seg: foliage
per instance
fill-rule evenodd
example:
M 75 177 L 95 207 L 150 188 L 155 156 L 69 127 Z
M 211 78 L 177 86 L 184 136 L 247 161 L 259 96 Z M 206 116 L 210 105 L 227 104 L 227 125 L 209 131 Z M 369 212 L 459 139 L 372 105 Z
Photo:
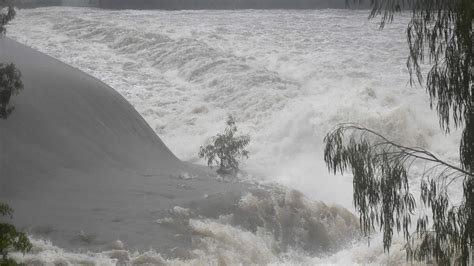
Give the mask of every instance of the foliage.
M 225 129 L 224 134 L 219 134 L 211 138 L 211 143 L 204 147 L 200 146 L 199 157 L 202 158 L 206 158 L 208 166 L 212 168 L 214 164 L 219 165 L 218 172 L 225 173 L 235 172 L 239 170 L 239 159 L 248 158 L 248 151 L 244 149 L 250 143 L 250 137 L 247 135 L 236 135 L 237 131 L 234 118 L 230 115 L 226 122 L 227 126 Z
M 7 119 L 9 114 L 15 109 L 9 105 L 10 101 L 12 95 L 16 95 L 23 89 L 23 85 L 21 79 L 21 74 L 20 72 L 13 63 L 7 64 L 0 63 L 0 118 Z M 0 38 L 4 36 L 6 32 L 6 26 L 15 16 L 15 11 L 13 7 L 8 0 L 0 0 Z
M 26 235 L 22 232 L 18 232 L 14 226 L 10 224 L 6 223 L 0 223 L 0 265 L 19 265 L 13 260 L 8 257 L 8 252 L 12 250 L 21 252 L 25 253 L 31 250 L 32 246 Z M 13 211 L 7 204 L 0 203 L 0 216 L 6 216 L 12 218 Z
M 16 13 L 13 7 L 10 2 L 11 1 L 5 0 L 0 0 L 0 7 L 2 12 L 0 12 L 0 35 L 4 35 L 6 33 L 6 29 L 5 26 L 15 17 Z
M 19 93 L 19 91 L 23 89 L 23 85 L 21 81 L 21 74 L 12 63 L 8 64 L 0 63 L 0 118 L 6 119 L 13 109 L 14 108 L 8 106 L 11 96 Z M 19 265 L 13 260 L 8 257 L 8 252 L 13 250 L 26 253 L 33 247 L 24 233 L 18 232 L 14 226 L 8 223 L 4 223 L 0 222 L 0 265 Z M 0 38 L 4 36 L 6 32 L 6 26 L 15 16 L 15 11 L 9 1 L 5 0 L 0 0 Z M 13 210 L 6 204 L 0 202 L 0 216 L 12 218 Z
M 394 231 L 402 231 L 407 243 L 406 247 L 408 258 L 420 260 L 429 260 L 434 259 L 443 264 L 449 264 L 450 259 L 455 257 L 459 259 L 460 264 L 466 263 L 469 258 L 469 247 L 472 243 L 472 227 L 474 223 L 472 219 L 472 199 L 467 197 L 472 197 L 473 175 L 461 168 L 441 160 L 435 155 L 424 149 L 417 147 L 408 147 L 398 144 L 371 130 L 355 124 L 341 124 L 328 134 L 325 139 L 326 146 L 324 153 L 324 158 L 330 171 L 343 173 L 351 170 L 353 174 L 353 200 L 355 208 L 359 212 L 361 231 L 368 236 L 378 226 L 383 233 L 384 250 L 389 251 Z M 425 214 L 417 218 L 415 232 L 411 233 L 410 228 L 416 207 L 416 200 L 410 191 L 409 176 L 410 167 L 418 160 L 427 163 L 428 167 L 421 176 L 421 201 L 424 207 L 431 208 L 433 227 L 428 226 L 429 217 Z M 459 206 L 449 206 L 448 186 L 463 178 L 465 197 Z
M 384 250 L 389 251 L 394 231 L 402 231 L 406 241 L 407 259 L 412 259 L 429 261 L 434 260 L 443 265 L 448 264 L 468 265 L 474 245 L 474 104 L 472 27 L 474 10 L 474 3 L 470 0 L 371 0 L 372 7 L 371 18 L 382 15 L 381 28 L 388 22 L 392 21 L 395 13 L 408 9 L 413 12 L 407 28 L 407 37 L 409 52 L 407 63 L 411 84 L 416 80 L 423 86 L 424 81 L 430 100 L 431 107 L 436 106 L 441 128 L 448 134 L 451 127 L 464 129 L 460 142 L 460 156 L 459 165 L 452 164 L 419 147 L 407 147 L 396 143 L 373 131 L 362 126 L 351 124 L 340 124 L 325 137 L 325 162 L 331 172 L 353 172 L 354 205 L 360 216 L 361 231 L 367 235 L 378 226 L 383 233 Z M 429 166 L 418 177 L 421 191 L 420 203 L 431 211 L 431 218 L 426 214 L 420 214 L 416 221 L 416 228 L 414 232 L 409 232 L 417 202 L 411 193 L 409 180 L 411 166 L 417 161 L 422 162 Z M 452 204 L 447 191 L 453 183 L 462 183 L 463 194 L 459 204 Z M 425 63 L 432 64 L 427 76 L 423 78 L 421 66 Z
M 18 69 L 16 69 L 15 65 L 11 63 L 9 64 L 4 64 L 0 63 L 0 118 L 7 119 L 9 114 L 14 110 L 14 107 L 10 107 L 9 104 L 11 96 L 19 93 L 23 89 L 23 85 L 21 79 L 21 74 Z
M 405 6 L 412 10 L 412 17 L 407 28 L 407 37 L 409 52 L 407 63 L 412 83 L 415 76 L 420 84 L 424 81 L 420 64 L 429 62 L 432 66 L 426 78 L 426 89 L 430 97 L 430 106 L 436 105 L 441 127 L 448 133 L 452 123 L 455 128 L 462 127 L 464 131 L 460 146 L 461 154 L 461 162 L 464 168 L 473 170 L 474 158 L 474 113 L 473 60 L 473 49 L 472 28 L 474 9 L 472 0 L 400 0 L 396 1 L 378 0 L 372 0 L 373 6 L 371 17 L 383 13 L 382 28 L 386 21 L 392 21 L 394 12 L 398 12 Z

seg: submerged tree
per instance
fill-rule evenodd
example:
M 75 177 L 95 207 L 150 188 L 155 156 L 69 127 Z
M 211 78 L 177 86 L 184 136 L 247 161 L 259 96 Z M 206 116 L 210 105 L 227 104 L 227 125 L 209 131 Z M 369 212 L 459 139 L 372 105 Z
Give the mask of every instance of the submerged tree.
M 0 222 L 0 265 L 18 265 L 15 261 L 8 257 L 8 252 L 13 251 L 21 252 L 25 253 L 31 250 L 32 246 L 27 237 L 24 233 L 18 232 L 14 226 L 8 223 L 4 223 Z M 7 204 L 0 203 L 0 217 L 7 217 L 11 218 L 13 211 Z
M 371 0 L 372 7 L 371 18 L 382 15 L 381 29 L 388 22 L 392 21 L 395 13 L 407 9 L 411 10 L 411 19 L 407 28 L 407 37 L 409 52 L 407 63 L 411 83 L 416 82 L 425 86 L 430 98 L 431 108 L 436 107 L 441 129 L 448 133 L 452 127 L 462 129 L 463 133 L 460 142 L 460 158 L 458 163 L 452 163 L 441 159 L 427 150 L 417 147 L 407 147 L 396 143 L 378 133 L 359 125 L 351 124 L 341 124 L 326 135 L 324 157 L 329 170 L 333 173 L 352 171 L 354 192 L 353 197 L 354 205 L 360 216 L 360 224 L 362 232 L 368 235 L 378 227 L 383 233 L 384 250 L 389 251 L 394 231 L 403 231 L 406 241 L 407 259 L 423 260 L 427 261 L 434 260 L 443 265 L 450 264 L 466 265 L 470 262 L 474 245 L 474 99 L 473 39 L 472 30 L 474 10 L 474 1 L 467 0 Z M 426 213 L 416 217 L 416 229 L 412 233 L 410 227 L 415 211 L 417 201 L 410 191 L 409 178 L 420 178 L 420 203 L 431 211 L 430 218 Z M 459 204 L 451 202 L 448 191 L 452 185 L 461 183 L 463 194 Z M 429 167 L 416 177 L 410 176 L 410 167 L 417 161 L 423 162 Z M 432 65 L 425 79 L 422 75 L 421 66 L 424 62 Z
M 11 96 L 18 94 L 23 88 L 23 85 L 21 79 L 21 74 L 18 69 L 16 69 L 15 65 L 11 63 L 9 64 L 4 64 L 0 63 L 0 118 L 7 119 L 10 113 L 14 110 L 14 106 L 10 106 L 10 102 Z
M 213 165 L 219 165 L 218 173 L 228 174 L 239 170 L 239 160 L 243 158 L 248 158 L 248 151 L 244 149 L 250 143 L 250 137 L 247 135 L 237 135 L 237 126 L 235 125 L 235 121 L 233 117 L 229 116 L 226 122 L 227 126 L 225 130 L 224 134 L 219 134 L 211 138 L 211 143 L 204 147 L 200 146 L 199 157 L 202 158 L 206 158 L 208 166 L 212 168 Z
M 33 247 L 24 233 L 17 231 L 13 225 L 9 223 L 3 222 L 1 218 L 12 218 L 13 209 L 6 204 L 0 202 L 0 265 L 18 265 L 15 261 L 8 257 L 9 251 L 14 251 L 26 253 Z M 6 119 L 13 109 L 13 108 L 9 106 L 10 97 L 13 95 L 18 93 L 23 87 L 21 80 L 21 74 L 12 63 L 8 64 L 0 63 L 0 118 Z M 9 0 L 0 0 L 0 38 L 3 37 L 6 32 L 6 25 L 15 17 L 15 11 Z
M 0 63 L 0 118 L 7 119 L 9 115 L 14 109 L 14 107 L 10 106 L 10 100 L 12 95 L 16 95 L 23 89 L 23 85 L 21 79 L 21 74 L 19 70 L 12 63 L 8 64 Z M 6 32 L 6 26 L 15 16 L 15 11 L 9 0 L 0 0 L 0 38 L 4 36 Z
M 10 1 L 6 0 L 0 0 L 0 6 L 1 10 L 0 19 L 0 34 L 3 35 L 6 33 L 6 25 L 15 17 L 16 13 L 14 8 Z

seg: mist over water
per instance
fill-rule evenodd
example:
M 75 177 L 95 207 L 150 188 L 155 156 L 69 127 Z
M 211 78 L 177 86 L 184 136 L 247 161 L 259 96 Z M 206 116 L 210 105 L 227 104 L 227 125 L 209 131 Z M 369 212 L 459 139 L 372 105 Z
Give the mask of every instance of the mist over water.
M 110 11 L 80 8 L 43 8 L 19 11 L 8 32 L 10 37 L 82 70 L 100 79 L 121 93 L 134 106 L 172 151 L 181 159 L 204 164 L 196 157 L 199 146 L 204 144 L 208 138 L 223 129 L 226 117 L 230 114 L 236 117 L 239 130 L 251 136 L 249 160 L 241 164 L 246 178 L 260 182 L 275 182 L 300 191 L 308 198 L 338 204 L 352 210 L 352 181 L 349 175 L 342 176 L 329 174 L 323 160 L 323 137 L 333 127 L 340 122 L 356 122 L 378 131 L 392 139 L 406 145 L 426 147 L 449 160 L 457 160 L 458 132 L 446 137 L 439 129 L 436 113 L 429 109 L 428 96 L 422 87 L 410 87 L 405 64 L 407 53 L 405 31 L 408 18 L 403 15 L 381 32 L 376 21 L 367 21 L 368 11 L 330 10 L 296 11 L 266 11 L 262 10 L 222 11 Z M 404 260 L 404 253 L 394 251 L 391 257 L 384 257 L 382 247 L 376 243 L 369 249 L 363 240 L 352 248 L 323 259 L 309 256 L 302 263 L 396 263 Z M 197 221 L 192 224 L 197 231 L 206 226 L 230 234 L 238 228 L 223 229 L 221 225 Z M 254 235 L 245 235 L 240 241 L 255 242 Z M 280 261 L 269 257 L 264 263 Z M 403 246 L 395 241 L 395 250 Z M 96 254 L 97 258 L 103 259 L 104 254 Z M 258 237 L 258 241 L 264 241 L 265 237 Z M 269 246 L 261 242 L 260 248 Z M 40 241 L 38 245 L 48 245 Z

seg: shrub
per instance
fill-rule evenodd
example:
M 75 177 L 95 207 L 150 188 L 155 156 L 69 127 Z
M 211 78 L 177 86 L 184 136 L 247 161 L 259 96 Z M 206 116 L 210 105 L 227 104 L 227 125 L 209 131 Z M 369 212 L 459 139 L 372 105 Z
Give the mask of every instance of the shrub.
M 238 172 L 239 168 L 239 159 L 243 158 L 248 159 L 248 151 L 244 149 L 250 143 L 250 136 L 246 135 L 236 135 L 237 131 L 237 128 L 235 124 L 235 119 L 231 116 L 229 116 L 226 122 L 227 126 L 225 129 L 224 134 L 219 134 L 211 138 L 211 143 L 204 147 L 200 146 L 199 157 L 201 158 L 205 158 L 209 167 L 213 168 L 214 165 L 219 165 L 218 173 L 226 174 Z
M 16 95 L 23 89 L 23 85 L 21 79 L 21 74 L 13 63 L 7 64 L 0 63 L 0 118 L 7 119 L 9 114 L 14 110 L 14 107 L 10 106 L 9 102 L 12 95 Z
M 4 223 L 0 222 L 0 265 L 19 265 L 13 260 L 8 257 L 8 252 L 13 250 L 14 251 L 19 251 L 25 253 L 31 250 L 32 246 L 26 235 L 22 232 L 18 232 L 14 226 L 8 223 Z M 6 204 L 0 203 L 0 216 L 4 216 L 12 218 L 13 209 Z
M 0 118 L 7 119 L 9 115 L 14 109 L 9 103 L 11 96 L 17 94 L 23 89 L 23 85 L 21 79 L 21 72 L 17 69 L 13 63 L 7 64 L 0 62 Z M 15 10 L 12 5 L 12 1 L 8 0 L 0 0 L 0 39 L 6 34 L 6 25 L 12 20 L 13 20 L 16 14 Z

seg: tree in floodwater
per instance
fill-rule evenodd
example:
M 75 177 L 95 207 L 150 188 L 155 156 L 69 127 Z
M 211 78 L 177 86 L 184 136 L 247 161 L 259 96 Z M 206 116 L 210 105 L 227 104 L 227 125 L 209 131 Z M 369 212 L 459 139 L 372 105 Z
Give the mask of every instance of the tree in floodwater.
M 225 129 L 224 134 L 219 134 L 211 138 L 211 143 L 204 147 L 200 146 L 199 157 L 207 159 L 208 166 L 212 168 L 213 165 L 219 165 L 218 173 L 226 174 L 238 172 L 239 168 L 239 160 L 243 158 L 248 158 L 248 151 L 244 149 L 250 143 L 250 137 L 247 135 L 237 135 L 237 127 L 235 124 L 235 119 L 231 116 L 229 116 L 226 122 L 227 126 Z
M 8 257 L 9 251 L 27 252 L 33 247 L 27 237 L 24 233 L 17 231 L 15 227 L 11 224 L 4 222 L 0 219 L 0 265 L 18 265 L 15 261 Z M 10 98 L 13 94 L 17 94 L 23 87 L 21 80 L 21 74 L 12 63 L 8 64 L 0 63 L 0 118 L 6 119 L 13 109 L 9 104 Z M 15 17 L 15 11 L 9 1 L 1 0 L 0 3 L 0 38 L 3 37 L 6 32 L 5 26 Z M 6 204 L 0 202 L 0 218 L 6 217 L 12 218 L 13 209 Z
M 377 226 L 382 231 L 384 248 L 388 252 L 391 246 L 394 231 L 403 232 L 406 242 L 407 259 L 425 261 L 434 260 L 442 265 L 456 264 L 467 265 L 471 262 L 474 243 L 474 130 L 473 39 L 472 30 L 474 10 L 474 1 L 467 0 L 371 0 L 372 8 L 370 18 L 382 15 L 381 28 L 393 19 L 395 14 L 404 10 L 411 10 L 411 19 L 407 28 L 407 39 L 409 50 L 407 65 L 410 75 L 411 85 L 415 82 L 425 86 L 430 98 L 430 107 L 435 107 L 438 114 L 441 129 L 446 133 L 450 133 L 450 128 L 458 128 L 463 130 L 460 142 L 460 158 L 458 163 L 451 163 L 422 148 L 405 146 L 394 142 L 378 133 L 359 125 L 351 124 L 341 124 L 325 136 L 325 145 L 324 158 L 329 170 L 333 173 L 351 171 L 353 175 L 353 199 L 354 205 L 360 216 L 361 231 L 368 236 Z M 418 215 L 414 232 L 410 230 L 417 202 L 410 190 L 409 178 L 418 178 L 420 182 L 420 202 L 431 213 Z M 463 194 L 459 204 L 451 203 L 448 191 L 454 184 L 462 184 Z M 410 177 L 410 168 L 417 160 L 429 165 L 420 176 Z M 426 77 L 422 75 L 421 66 L 424 62 L 430 64 L 431 68 Z
M 8 117 L 14 109 L 14 107 L 10 106 L 10 102 L 11 96 L 18 94 L 23 88 L 23 85 L 21 79 L 21 74 L 18 70 L 13 63 L 7 64 L 0 63 L 0 118 L 7 119 Z
M 10 102 L 11 96 L 18 94 L 23 88 L 20 71 L 12 63 L 8 64 L 0 63 L 0 118 L 7 119 L 9 115 L 14 109 L 14 107 L 10 106 Z M 15 11 L 9 0 L 0 0 L 0 38 L 6 34 L 6 26 L 15 16 Z
M 18 232 L 14 226 L 8 223 L 4 223 L 0 222 L 0 265 L 18 265 L 15 261 L 8 257 L 8 252 L 13 251 L 21 252 L 25 253 L 32 249 L 32 245 L 27 237 L 23 232 Z M 0 203 L 0 217 L 7 217 L 12 218 L 13 209 L 11 209 L 7 204 Z
M 11 5 L 11 1 L 5 0 L 0 0 L 0 6 L 1 10 L 0 17 L 0 34 L 3 35 L 6 33 L 6 25 L 12 20 L 13 20 L 16 14 L 15 9 L 14 10 L 12 3 Z

